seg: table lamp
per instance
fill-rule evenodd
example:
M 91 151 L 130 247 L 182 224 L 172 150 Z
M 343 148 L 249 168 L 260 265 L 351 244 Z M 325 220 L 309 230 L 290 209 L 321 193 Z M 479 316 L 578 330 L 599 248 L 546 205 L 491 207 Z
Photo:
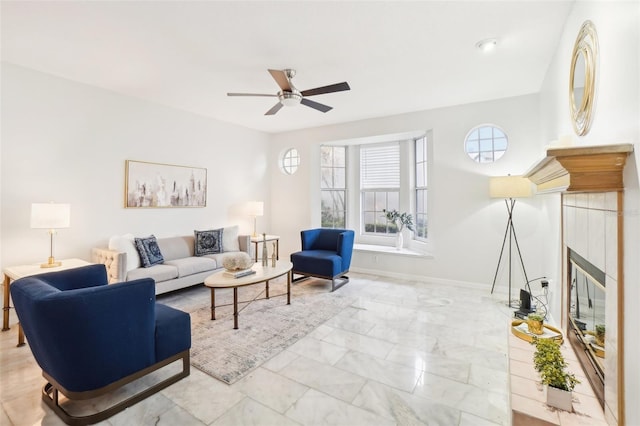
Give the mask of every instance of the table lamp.
M 31 228 L 38 229 L 47 229 L 50 236 L 50 255 L 47 262 L 40 265 L 43 268 L 49 268 L 61 266 L 62 262 L 56 262 L 54 258 L 53 239 L 57 229 L 70 227 L 70 205 L 57 203 L 32 203 L 31 210 Z
M 256 231 L 257 219 L 258 216 L 263 216 L 264 212 L 264 202 L 260 201 L 253 201 L 249 203 L 249 213 L 254 219 L 254 224 L 253 237 L 256 237 L 257 235 Z

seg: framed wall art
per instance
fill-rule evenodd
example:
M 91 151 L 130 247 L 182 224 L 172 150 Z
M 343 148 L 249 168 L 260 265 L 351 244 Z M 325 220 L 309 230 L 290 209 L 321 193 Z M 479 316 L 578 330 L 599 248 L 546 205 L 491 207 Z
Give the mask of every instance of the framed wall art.
M 206 207 L 207 189 L 207 169 L 202 168 L 126 160 L 125 171 L 125 208 L 164 208 L 187 207 Z

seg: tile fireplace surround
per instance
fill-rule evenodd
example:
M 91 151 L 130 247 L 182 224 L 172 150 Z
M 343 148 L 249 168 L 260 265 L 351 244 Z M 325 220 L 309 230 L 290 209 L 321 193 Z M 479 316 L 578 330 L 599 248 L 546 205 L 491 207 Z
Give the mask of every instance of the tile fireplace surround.
M 561 326 L 564 334 L 568 333 L 568 314 L 570 307 L 570 271 L 568 253 L 570 248 L 605 273 L 606 291 L 605 321 L 606 329 L 606 355 L 604 361 L 604 409 L 600 411 L 609 425 L 624 425 L 624 374 L 623 353 L 624 349 L 622 313 L 617 310 L 624 303 L 623 258 L 623 239 L 624 233 L 623 210 L 623 184 L 622 173 L 628 156 L 633 150 L 632 144 L 549 149 L 545 158 L 537 164 L 525 175 L 538 186 L 538 191 L 553 192 L 561 191 L 562 221 L 562 301 Z M 585 377 L 583 385 L 589 386 L 589 382 Z M 595 405 L 600 409 L 597 399 Z M 567 359 L 576 359 L 575 355 Z

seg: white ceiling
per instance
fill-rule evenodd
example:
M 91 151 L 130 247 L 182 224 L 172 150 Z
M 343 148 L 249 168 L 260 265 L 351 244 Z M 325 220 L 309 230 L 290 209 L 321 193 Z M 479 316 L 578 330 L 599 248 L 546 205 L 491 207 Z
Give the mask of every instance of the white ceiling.
M 210 1 L 1 1 L 2 60 L 62 77 L 267 132 L 279 132 L 538 92 L 574 1 L 420 1 L 354 1 L 224 2 Z M 296 68 L 295 85 L 300 90 L 346 81 L 352 86 L 350 91 L 314 96 L 313 100 L 335 107 L 325 114 L 301 105 L 282 109 L 275 116 L 263 116 L 278 99 L 265 97 L 227 97 L 226 92 L 277 93 L 278 87 L 266 69 Z M 474 46 L 479 40 L 492 37 L 498 38 L 498 49 L 485 55 Z

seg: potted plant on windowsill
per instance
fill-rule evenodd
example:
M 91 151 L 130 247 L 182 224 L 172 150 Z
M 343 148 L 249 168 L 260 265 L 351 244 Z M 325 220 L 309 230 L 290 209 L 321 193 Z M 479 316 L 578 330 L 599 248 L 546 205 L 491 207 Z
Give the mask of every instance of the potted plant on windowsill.
M 414 231 L 413 224 L 413 219 L 412 215 L 405 212 L 401 213 L 394 209 L 389 211 L 390 210 L 383 209 L 383 212 L 387 221 L 393 223 L 396 228 L 396 249 L 399 250 L 403 247 L 403 238 L 402 231 L 406 225 L 409 230 Z
M 572 392 L 577 383 L 581 383 L 575 378 L 575 375 L 566 371 L 567 364 L 562 355 L 559 344 L 553 339 L 535 338 L 532 342 L 536 347 L 534 354 L 534 367 L 540 374 L 542 383 L 545 388 L 546 404 L 570 412 L 572 411 Z
M 530 313 L 527 317 L 527 321 L 528 331 L 533 334 L 540 335 L 544 333 L 543 327 L 544 323 L 544 316 L 540 314 L 536 313 Z

